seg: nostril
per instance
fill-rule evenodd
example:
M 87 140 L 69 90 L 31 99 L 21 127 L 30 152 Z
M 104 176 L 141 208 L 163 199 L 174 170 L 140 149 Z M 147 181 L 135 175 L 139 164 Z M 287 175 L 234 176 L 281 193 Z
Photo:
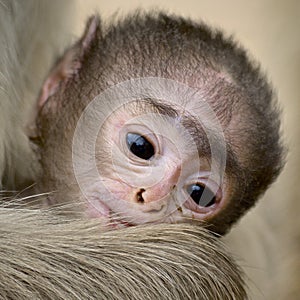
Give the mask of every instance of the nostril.
M 137 201 L 137 202 L 141 203 L 145 203 L 143 202 L 145 201 L 142 195 L 145 191 L 145 189 L 141 188 L 139 192 L 138 192 L 136 197 Z

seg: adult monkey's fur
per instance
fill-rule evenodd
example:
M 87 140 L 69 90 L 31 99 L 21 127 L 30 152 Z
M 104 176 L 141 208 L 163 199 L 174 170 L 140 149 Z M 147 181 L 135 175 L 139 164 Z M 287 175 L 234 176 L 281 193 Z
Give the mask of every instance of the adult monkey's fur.
M 58 49 L 65 47 L 67 38 L 65 32 L 69 28 L 66 14 L 73 9 L 66 1 L 51 1 L 41 0 L 18 1 L 0 0 L 0 109 L 1 113 L 0 122 L 0 186 L 11 189 L 18 185 L 26 185 L 28 181 L 32 180 L 36 172 L 36 168 L 24 129 L 30 115 L 30 111 L 47 71 L 53 63 L 54 55 L 58 55 Z
M 147 236 L 144 227 L 135 227 L 104 233 L 99 236 L 99 223 L 79 220 L 73 221 L 62 220 L 50 214 L 34 211 L 19 211 L 2 208 L 0 212 L 0 231 L 1 237 L 0 256 L 0 299 L 146 299 L 245 299 L 245 294 L 242 286 L 243 282 L 235 265 L 215 238 L 202 229 L 197 227 L 183 224 L 179 226 L 164 224 L 147 226 Z
M 238 268 L 219 243 L 201 228 L 189 225 L 168 225 L 148 226 L 145 233 L 145 227 L 128 228 L 123 231 L 113 231 L 100 234 L 99 224 L 92 220 L 86 221 L 55 216 L 53 211 L 27 210 L 15 208 L 16 202 L 13 207 L 1 206 L 0 214 L 0 299 L 158 299 L 226 299 L 245 299 L 244 283 Z M 30 101 L 36 94 L 42 79 L 50 64 L 57 45 L 61 44 L 64 36 L 60 20 L 66 19 L 68 3 L 59 1 L 2 1 L 0 3 L 0 66 L 1 74 L 0 81 L 1 129 L 0 140 L 0 173 L 2 187 L 13 189 L 15 185 L 22 186 L 34 179 L 36 168 L 23 128 L 29 114 Z M 45 41 L 45 36 L 47 41 L 44 45 L 40 41 Z

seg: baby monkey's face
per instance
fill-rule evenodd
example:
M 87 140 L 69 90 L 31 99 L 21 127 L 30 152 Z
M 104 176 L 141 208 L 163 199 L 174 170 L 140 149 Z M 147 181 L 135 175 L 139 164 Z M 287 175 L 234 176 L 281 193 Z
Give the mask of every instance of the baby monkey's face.
M 198 220 L 206 220 L 214 217 L 224 206 L 230 191 L 226 182 L 226 176 L 222 172 L 222 166 L 215 166 L 213 171 L 210 151 L 202 149 L 205 142 L 210 143 L 204 130 L 192 131 L 186 123 L 187 116 L 180 112 L 175 115 L 169 115 L 157 110 L 154 104 L 144 100 L 127 102 L 114 111 L 104 122 L 97 137 L 95 153 L 95 158 L 97 166 L 97 176 L 85 181 L 84 193 L 87 203 L 87 215 L 94 217 L 106 218 L 109 223 L 132 225 L 153 222 L 174 222 Z M 198 136 L 194 137 L 196 131 Z

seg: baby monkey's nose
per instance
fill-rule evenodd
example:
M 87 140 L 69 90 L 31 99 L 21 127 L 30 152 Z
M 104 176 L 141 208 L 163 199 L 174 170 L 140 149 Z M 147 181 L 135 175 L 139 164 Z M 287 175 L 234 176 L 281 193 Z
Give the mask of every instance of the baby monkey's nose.
M 139 203 L 144 203 L 145 201 L 143 197 L 143 192 L 144 194 L 145 190 L 146 189 L 142 188 L 137 192 L 136 197 L 136 201 Z
M 174 189 L 177 186 L 178 180 L 180 176 L 181 168 L 180 164 L 176 164 L 166 170 L 166 173 L 163 179 L 152 186 L 148 186 L 140 188 L 136 191 L 135 196 L 135 201 L 138 203 L 144 204 L 158 201 L 166 198 Z
M 155 187 L 150 187 L 146 189 L 142 188 L 140 188 L 136 194 L 135 199 L 136 202 L 139 203 L 144 204 L 158 202 L 163 199 L 167 197 L 172 191 L 176 186 L 169 187 L 153 186 Z

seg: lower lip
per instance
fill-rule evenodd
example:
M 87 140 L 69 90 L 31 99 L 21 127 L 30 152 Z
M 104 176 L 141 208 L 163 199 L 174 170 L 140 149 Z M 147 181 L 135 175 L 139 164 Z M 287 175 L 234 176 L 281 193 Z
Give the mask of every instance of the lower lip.
M 121 219 L 117 219 L 112 217 L 113 213 L 109 207 L 100 201 L 98 200 L 94 200 L 96 201 L 88 201 L 87 208 L 87 213 L 88 217 L 93 218 L 105 219 L 107 222 L 107 226 L 114 229 L 135 226 L 135 224 L 130 223 Z

